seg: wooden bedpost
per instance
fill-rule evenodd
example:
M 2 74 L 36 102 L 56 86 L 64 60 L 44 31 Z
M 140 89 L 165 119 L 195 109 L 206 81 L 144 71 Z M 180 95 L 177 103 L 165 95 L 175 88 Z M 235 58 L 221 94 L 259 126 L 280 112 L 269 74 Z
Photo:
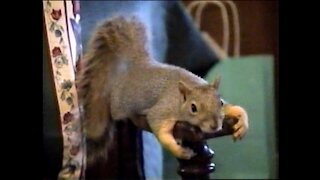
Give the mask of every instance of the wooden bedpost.
M 189 160 L 177 159 L 179 163 L 179 166 L 176 172 L 181 176 L 182 180 L 198 180 L 209 179 L 210 173 L 213 173 L 215 170 L 215 165 L 212 161 L 214 156 L 214 152 L 207 144 L 206 140 L 209 139 L 223 136 L 227 135 L 231 135 L 233 133 L 232 126 L 235 122 L 235 120 L 226 118 L 223 124 L 222 130 L 212 134 L 206 134 L 201 131 L 199 127 L 194 126 L 186 122 L 177 122 L 174 128 L 173 134 L 176 139 L 179 139 L 182 144 L 182 146 L 190 148 L 194 150 L 197 155 L 193 157 Z

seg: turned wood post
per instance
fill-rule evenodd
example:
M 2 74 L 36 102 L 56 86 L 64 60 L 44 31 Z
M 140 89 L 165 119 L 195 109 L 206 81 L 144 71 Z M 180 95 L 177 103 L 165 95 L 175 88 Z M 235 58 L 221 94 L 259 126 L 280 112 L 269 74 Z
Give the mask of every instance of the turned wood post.
M 215 168 L 215 164 L 211 161 L 214 156 L 214 152 L 207 144 L 206 140 L 209 139 L 223 136 L 227 135 L 231 135 L 233 133 L 232 126 L 236 121 L 230 118 L 226 118 L 224 121 L 222 130 L 215 133 L 209 134 L 203 133 L 200 128 L 192 125 L 186 122 L 181 121 L 177 122 L 174 128 L 173 133 L 174 137 L 180 142 L 182 146 L 190 148 L 197 154 L 189 160 L 177 159 L 179 163 L 179 166 L 176 172 L 181 176 L 182 180 L 196 180 L 209 179 L 209 175 L 214 172 Z

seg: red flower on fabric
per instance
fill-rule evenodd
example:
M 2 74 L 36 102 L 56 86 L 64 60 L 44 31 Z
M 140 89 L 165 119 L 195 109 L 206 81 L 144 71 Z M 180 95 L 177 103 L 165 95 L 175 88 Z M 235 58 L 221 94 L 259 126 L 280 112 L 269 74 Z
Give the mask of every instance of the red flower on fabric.
M 53 57 L 56 57 L 62 55 L 61 49 L 58 47 L 54 47 L 52 51 Z
M 74 117 L 72 113 L 68 112 L 64 114 L 63 119 L 63 124 L 67 124 L 67 123 L 71 122 Z
M 62 13 L 61 14 L 61 9 L 57 10 L 54 10 L 53 8 L 51 15 L 54 20 L 58 21 L 61 17 Z
M 80 146 L 72 146 L 70 150 L 70 154 L 74 156 L 77 155 L 80 149 Z

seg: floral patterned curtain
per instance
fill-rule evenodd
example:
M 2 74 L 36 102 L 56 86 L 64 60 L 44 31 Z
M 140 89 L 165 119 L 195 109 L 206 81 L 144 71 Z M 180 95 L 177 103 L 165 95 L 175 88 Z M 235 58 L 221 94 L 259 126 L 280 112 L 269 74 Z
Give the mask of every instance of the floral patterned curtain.
M 53 73 L 55 88 L 60 114 L 61 125 L 63 136 L 63 146 L 64 144 L 62 168 L 58 176 L 58 179 L 84 179 L 86 157 L 85 140 L 82 131 L 82 127 L 79 115 L 79 110 L 76 87 L 75 86 L 75 74 L 78 66 L 76 66 L 80 59 L 82 54 L 82 49 L 80 31 L 81 30 L 79 22 L 80 18 L 79 9 L 80 11 L 80 2 L 75 0 L 69 1 L 65 0 L 63 1 L 43 1 L 43 9 L 45 21 L 45 28 L 48 40 L 48 46 L 50 49 L 50 57 Z

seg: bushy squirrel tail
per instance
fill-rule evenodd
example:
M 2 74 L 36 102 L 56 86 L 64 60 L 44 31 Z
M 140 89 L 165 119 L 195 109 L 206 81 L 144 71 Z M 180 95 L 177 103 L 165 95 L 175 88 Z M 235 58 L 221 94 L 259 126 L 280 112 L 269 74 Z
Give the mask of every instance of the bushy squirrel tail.
M 114 124 L 111 118 L 110 109 L 110 95 L 113 77 L 120 73 L 119 71 L 123 71 L 123 67 L 128 67 L 132 63 L 136 63 L 148 60 L 147 41 L 145 29 L 141 22 L 135 17 L 126 18 L 124 17 L 116 17 L 108 20 L 99 25 L 92 37 L 88 45 L 88 49 L 83 58 L 81 63 L 80 70 L 77 74 L 76 82 L 78 91 L 80 105 L 82 106 L 82 114 L 87 142 L 87 155 L 88 163 L 95 161 L 98 158 L 107 158 L 107 153 L 112 140 Z

